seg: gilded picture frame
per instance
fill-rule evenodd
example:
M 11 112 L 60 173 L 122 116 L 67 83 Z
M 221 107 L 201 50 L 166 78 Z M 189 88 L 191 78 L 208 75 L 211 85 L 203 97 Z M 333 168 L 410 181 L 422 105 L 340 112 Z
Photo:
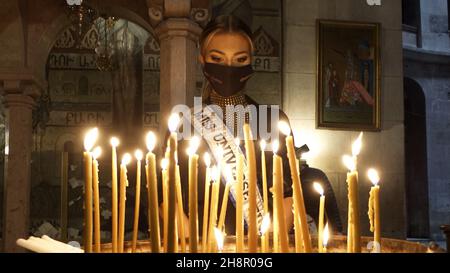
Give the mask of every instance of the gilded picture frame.
M 380 35 L 381 25 L 377 23 L 322 20 L 317 20 L 317 88 L 317 128 L 356 131 L 381 131 L 381 92 L 380 79 L 381 75 L 380 52 Z

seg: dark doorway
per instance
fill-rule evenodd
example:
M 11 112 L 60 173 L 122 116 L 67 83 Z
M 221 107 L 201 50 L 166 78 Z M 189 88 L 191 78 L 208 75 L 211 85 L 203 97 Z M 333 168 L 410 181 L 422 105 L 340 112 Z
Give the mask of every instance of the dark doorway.
M 412 79 L 404 78 L 404 85 L 405 136 L 406 192 L 407 218 L 407 234 L 408 238 L 429 238 L 429 215 L 428 192 L 427 148 L 426 121 L 426 106 L 424 93 L 420 85 Z

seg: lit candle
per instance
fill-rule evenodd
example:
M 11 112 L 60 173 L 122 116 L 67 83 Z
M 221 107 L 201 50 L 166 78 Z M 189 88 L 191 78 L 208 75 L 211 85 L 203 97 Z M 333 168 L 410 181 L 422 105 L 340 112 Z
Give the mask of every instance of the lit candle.
M 267 178 L 266 163 L 265 153 L 266 147 L 267 145 L 265 140 L 263 140 L 260 142 L 261 154 L 261 164 L 262 170 L 263 190 L 263 199 L 264 212 L 265 214 L 269 213 L 268 194 Z
M 269 230 L 271 222 L 270 218 L 270 214 L 266 214 L 263 219 L 261 226 L 260 233 L 261 231 L 261 249 L 262 253 L 269 253 L 269 249 L 270 247 L 268 238 L 269 236 L 268 230 Z
M 186 252 L 186 240 L 184 224 L 184 208 L 182 194 L 181 183 L 179 167 L 177 164 L 176 169 L 176 179 L 177 207 L 177 214 L 176 212 L 177 220 L 176 226 L 181 245 L 181 252 Z M 177 243 L 176 246 L 176 250 L 178 246 L 178 244 Z M 178 242 L 178 240 L 175 241 Z
M 248 208 L 248 248 L 250 253 L 256 253 L 258 246 L 258 239 L 257 216 L 257 177 L 256 166 L 255 149 L 251 129 L 249 124 L 245 124 L 243 128 L 244 128 L 245 143 L 245 148 L 247 157 L 248 179 Z
M 349 172 L 347 173 L 348 193 L 348 207 L 348 231 L 347 238 L 348 236 L 347 248 L 348 252 L 355 253 L 360 253 L 361 251 L 359 216 L 359 203 L 358 182 L 357 161 L 357 157 L 360 152 L 362 144 L 362 132 L 357 140 L 353 143 L 352 148 L 352 152 L 353 156 L 344 155 L 343 160 L 344 165 L 348 168 Z
M 298 253 L 303 253 L 304 251 L 303 245 L 303 241 L 300 224 L 299 217 L 295 217 L 296 213 L 295 206 L 296 208 L 295 201 L 294 199 L 292 214 L 293 212 L 294 218 L 294 231 L 296 232 L 297 236 L 295 236 L 295 252 Z
M 204 160 L 206 167 L 205 185 L 204 200 L 203 216 L 202 235 L 202 250 L 203 252 L 207 252 L 208 232 L 209 200 L 210 183 L 211 181 L 210 174 L 211 170 L 210 167 L 211 163 L 211 159 L 209 153 L 205 153 L 204 156 Z
M 135 157 L 137 161 L 136 182 L 135 206 L 134 215 L 133 235 L 132 240 L 132 253 L 135 253 L 136 249 L 137 240 L 138 234 L 139 214 L 140 206 L 140 199 L 141 177 L 141 164 L 143 157 L 143 152 L 140 150 L 136 150 L 135 153 Z
M 110 141 L 112 148 L 112 183 L 111 187 L 112 191 L 112 219 L 111 217 L 112 224 L 112 252 L 117 254 L 118 250 L 117 246 L 118 232 L 118 186 L 117 157 L 117 148 L 120 142 L 118 138 L 112 137 Z
M 153 152 L 156 142 L 156 137 L 153 132 L 149 132 L 146 136 L 146 144 L 148 152 L 146 156 L 146 175 L 147 181 L 148 203 L 148 208 L 149 218 L 152 253 L 160 253 L 160 230 L 159 223 L 158 202 L 157 185 L 156 162 L 156 157 Z
M 232 185 L 234 182 L 232 171 L 229 165 L 225 165 L 225 173 L 227 174 L 227 178 L 226 185 L 224 193 L 222 200 L 222 204 L 220 214 L 218 225 L 218 229 L 222 231 L 224 227 L 228 202 L 229 197 L 229 193 Z
M 319 216 L 318 221 L 318 252 L 321 253 L 323 249 L 322 249 L 321 245 L 323 241 L 324 218 L 325 206 L 325 199 L 324 190 L 320 183 L 314 182 L 313 187 L 314 185 L 314 189 L 320 194 Z
M 211 175 L 214 181 L 212 186 L 211 199 L 210 209 L 209 224 L 209 230 L 208 235 L 209 243 L 208 252 L 213 252 L 214 250 L 214 228 L 216 228 L 217 218 L 217 212 L 220 183 L 220 172 L 219 174 L 218 169 L 215 165 L 211 170 Z
M 295 217 L 299 217 L 299 220 L 301 228 L 301 236 L 303 240 L 303 245 L 305 252 L 310 253 L 312 252 L 311 241 L 308 227 L 306 210 L 304 200 L 303 193 L 301 185 L 300 176 L 300 170 L 297 164 L 294 145 L 294 140 L 291 134 L 291 130 L 288 124 L 282 121 L 283 122 L 279 122 L 279 129 L 286 137 L 286 145 L 289 161 L 292 182 L 294 202 L 295 206 Z M 295 236 L 300 236 L 297 232 Z
M 85 189 L 85 204 L 84 202 L 85 210 L 85 219 L 84 234 L 85 252 L 88 253 L 92 252 L 92 237 L 93 229 L 92 220 L 93 216 L 92 199 L 92 159 L 91 150 L 95 144 L 98 137 L 98 130 L 99 129 L 95 128 L 88 131 L 85 136 L 84 143 L 85 151 L 83 155 L 85 166 Z
M 369 180 L 372 182 L 373 186 L 370 191 L 369 202 L 369 209 L 368 214 L 370 222 L 370 229 L 374 234 L 374 253 L 381 253 L 381 235 L 380 214 L 379 193 L 380 189 L 379 184 L 380 178 L 378 172 L 374 169 L 369 169 L 368 174 Z
M 327 247 L 330 235 L 328 222 L 325 226 L 323 236 L 323 241 L 321 243 L 322 253 L 327 253 Z
M 357 175 L 355 171 L 356 166 L 354 161 L 351 156 L 345 155 L 343 158 L 344 165 L 348 168 L 349 172 L 347 174 L 348 197 L 348 222 L 347 227 L 348 225 L 347 238 L 347 252 L 351 254 L 354 250 L 354 228 L 353 219 L 354 215 L 353 206 L 352 202 L 354 197 L 354 193 L 353 192 L 356 186 Z
M 243 191 L 244 169 L 243 170 L 245 158 L 243 154 L 239 153 L 237 156 L 236 175 L 236 252 L 241 254 L 244 250 L 244 225 L 243 204 Z M 240 140 L 238 137 L 235 141 L 238 147 L 240 146 Z
M 352 218 L 351 216 L 352 222 L 352 252 L 357 253 L 361 253 L 361 243 L 359 211 L 359 192 L 358 179 L 357 162 L 357 158 L 360 153 L 362 146 L 362 141 L 363 133 L 361 132 L 359 136 L 352 146 L 352 160 L 354 165 L 353 170 L 350 175 L 348 185 L 352 189 L 348 191 L 351 192 L 351 208 Z
M 189 249 L 191 253 L 198 253 L 198 161 L 199 157 L 196 153 L 198 148 L 200 144 L 200 139 L 197 137 L 193 137 L 190 142 L 190 146 L 188 150 L 189 160 Z
M 215 237 L 218 251 L 220 253 L 222 253 L 224 246 L 224 237 L 225 237 L 223 233 L 218 228 L 214 228 Z
M 127 171 L 127 166 L 131 161 L 131 155 L 127 153 L 123 156 L 122 161 L 120 167 L 120 188 L 119 211 L 119 219 L 118 244 L 119 252 L 123 254 L 124 248 L 125 223 L 126 201 L 126 187 L 128 186 Z
M 93 159 L 93 184 L 94 206 L 94 238 L 95 252 L 100 253 L 101 251 L 101 237 L 100 230 L 101 232 L 100 215 L 99 191 L 99 165 L 97 160 L 100 156 L 102 151 L 100 147 L 96 147 L 93 151 L 92 155 Z
M 283 194 L 282 183 L 283 185 L 283 167 L 282 158 L 279 156 L 277 154 L 279 147 L 279 141 L 275 140 L 272 144 L 273 152 L 274 152 L 273 159 L 273 173 L 274 197 L 275 197 L 274 204 L 276 206 L 277 216 L 277 222 L 280 244 L 282 253 L 286 253 L 289 252 L 289 244 L 288 235 L 284 213 Z
M 168 176 L 167 172 L 168 164 L 168 160 L 169 159 L 165 158 L 161 161 L 162 175 L 163 196 L 163 223 L 164 227 L 163 234 L 163 241 L 164 251 L 167 252 L 168 250 L 168 190 L 167 192 Z
M 279 253 L 280 251 L 279 231 L 278 220 L 277 205 L 276 207 L 275 202 L 276 194 L 275 187 L 273 186 L 270 190 L 271 194 L 272 192 L 273 206 L 273 252 L 275 253 Z
M 217 214 L 219 203 L 220 180 L 222 176 L 221 172 L 221 168 L 223 159 L 223 148 L 219 146 L 216 150 L 216 154 L 217 166 L 211 170 L 211 174 L 214 181 L 212 186 L 211 197 L 210 211 L 209 218 L 209 230 L 208 234 L 209 246 L 209 252 L 213 252 L 215 248 L 215 242 L 213 234 L 215 226 L 217 228 Z
M 303 243 L 302 233 L 300 224 L 300 220 L 298 216 L 296 216 L 297 214 L 297 207 L 296 202 L 295 204 L 296 199 L 294 199 L 293 206 L 293 210 L 292 210 L 294 221 L 295 241 L 295 247 L 296 253 L 302 253 L 304 252 Z M 297 174 L 298 175 L 300 175 L 300 160 L 297 158 L 296 160 Z M 294 143 L 297 144 L 296 138 L 294 137 Z M 294 136 L 298 136 L 299 135 L 293 132 Z
M 176 239 L 176 192 L 177 160 L 176 158 L 178 137 L 176 131 L 180 122 L 180 117 L 176 114 L 172 114 L 169 119 L 168 125 L 170 132 L 169 143 L 168 148 L 169 146 L 168 186 L 168 220 L 168 244 L 167 251 L 170 253 L 174 253 L 177 244 Z

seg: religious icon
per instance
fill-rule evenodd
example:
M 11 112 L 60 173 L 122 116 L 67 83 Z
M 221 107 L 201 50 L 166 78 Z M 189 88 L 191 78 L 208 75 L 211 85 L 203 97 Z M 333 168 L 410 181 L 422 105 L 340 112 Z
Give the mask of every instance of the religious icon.
M 380 130 L 380 86 L 379 79 L 380 75 L 379 48 L 379 25 L 375 23 L 364 23 L 318 20 L 318 50 L 319 54 L 318 63 L 318 110 L 318 119 L 317 123 L 319 128 L 327 128 L 357 130 Z

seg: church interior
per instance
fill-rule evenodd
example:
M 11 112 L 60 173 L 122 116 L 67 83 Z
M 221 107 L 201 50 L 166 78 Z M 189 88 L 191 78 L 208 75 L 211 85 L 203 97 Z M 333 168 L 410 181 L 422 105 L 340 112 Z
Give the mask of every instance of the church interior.
M 114 217 L 112 192 L 114 180 L 110 170 L 116 168 L 108 139 L 112 136 L 120 137 L 119 162 L 126 148 L 131 154 L 139 146 L 146 155 L 145 136 L 151 130 L 160 140 L 168 130 L 167 121 L 174 105 L 194 106 L 194 97 L 202 96 L 206 80 L 199 57 L 201 34 L 211 19 L 223 15 L 232 15 L 250 27 L 253 47 L 251 66 L 254 72 L 246 85 L 245 94 L 261 105 L 277 106 L 288 116 L 297 147 L 308 147 L 297 159 L 304 168 L 315 169 L 328 184 L 327 202 L 334 202 L 339 230 L 334 227 L 330 240 L 349 234 L 356 220 L 358 231 L 365 238 L 373 237 L 373 225 L 368 206 L 372 200 L 371 177 L 365 174 L 373 167 L 379 171 L 379 195 L 377 211 L 382 222 L 377 229 L 380 234 L 383 249 L 398 241 L 399 252 L 412 252 L 416 244 L 426 250 L 447 251 L 450 235 L 450 0 L 399 0 L 124 0 L 1 0 L 0 9 L 0 252 L 28 252 L 17 240 L 31 237 L 48 238 L 87 250 L 85 229 L 92 226 L 92 218 L 86 223 L 86 202 L 86 186 L 85 133 L 92 128 L 99 128 L 103 153 L 96 162 L 99 167 L 96 206 L 98 221 L 94 221 L 95 239 L 106 245 L 111 244 L 113 237 L 111 228 Z M 121 241 L 137 241 L 142 248 L 149 239 L 151 211 L 149 187 L 145 185 L 148 162 L 142 156 L 142 183 L 136 187 L 137 172 L 134 158 L 128 170 L 129 185 L 127 189 Z M 358 157 L 357 220 L 350 211 L 349 173 L 342 161 L 343 155 L 352 153 L 352 145 L 362 135 L 362 147 Z M 164 148 L 160 141 L 155 148 L 158 164 Z M 191 209 L 186 188 L 184 211 Z M 298 249 L 308 252 L 306 241 Z M 135 204 L 140 204 L 141 210 L 136 215 Z M 200 153 L 199 168 L 205 166 Z M 300 230 L 296 225 L 290 236 Z M 314 239 L 318 226 L 311 231 Z M 198 233 L 203 233 L 200 221 Z

